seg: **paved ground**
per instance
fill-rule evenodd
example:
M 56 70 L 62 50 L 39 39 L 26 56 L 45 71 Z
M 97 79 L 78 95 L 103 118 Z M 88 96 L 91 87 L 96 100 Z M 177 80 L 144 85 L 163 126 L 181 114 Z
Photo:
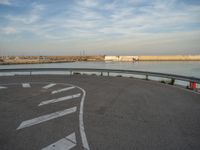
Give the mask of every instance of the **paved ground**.
M 147 150 L 200 150 L 200 95 L 175 87 L 155 82 L 131 78 L 113 77 L 105 77 L 81 75 L 65 76 L 62 75 L 36 76 L 24 76 L 0 77 L 0 150 L 35 150 L 42 149 L 46 150 L 63 148 L 69 149 L 118 150 L 116 149 Z

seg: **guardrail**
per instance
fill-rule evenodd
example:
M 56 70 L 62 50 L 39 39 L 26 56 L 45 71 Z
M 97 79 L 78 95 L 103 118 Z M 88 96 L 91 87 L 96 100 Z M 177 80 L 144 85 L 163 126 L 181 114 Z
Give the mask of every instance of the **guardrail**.
M 78 73 L 77 72 L 81 73 L 86 72 L 96 72 L 101 74 L 102 75 L 106 72 L 108 77 L 110 73 L 119 73 L 123 74 L 140 75 L 144 75 L 147 80 L 148 80 L 148 77 L 155 77 L 166 78 L 171 79 L 171 84 L 173 85 L 175 81 L 175 80 L 179 80 L 189 82 L 190 84 L 189 88 L 190 87 L 192 89 L 196 89 L 196 83 L 200 84 L 200 78 L 192 77 L 185 76 L 172 74 L 161 73 L 142 71 L 130 70 L 126 70 L 108 69 L 102 69 L 84 68 L 21 68 L 17 69 L 0 69 L 0 72 L 29 72 L 31 76 L 33 72 L 37 72 L 52 71 L 68 71 L 70 74 L 71 76 L 74 72 Z

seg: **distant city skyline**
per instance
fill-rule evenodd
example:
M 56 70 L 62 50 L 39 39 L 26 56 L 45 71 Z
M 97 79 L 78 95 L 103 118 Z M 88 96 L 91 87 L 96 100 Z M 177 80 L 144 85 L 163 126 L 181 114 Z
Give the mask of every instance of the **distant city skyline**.
M 200 1 L 198 0 L 147 0 L 128 0 L 124 1 L 120 0 L 39 0 L 0 0 L 0 55 L 87 55 L 191 55 L 200 54 Z

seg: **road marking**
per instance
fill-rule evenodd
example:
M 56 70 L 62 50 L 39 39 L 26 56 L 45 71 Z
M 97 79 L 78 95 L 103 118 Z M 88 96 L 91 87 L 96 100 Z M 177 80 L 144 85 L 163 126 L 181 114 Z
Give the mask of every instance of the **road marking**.
M 86 93 L 86 91 L 80 87 L 76 87 L 79 88 L 83 93 L 83 94 L 80 105 L 79 120 L 79 131 L 80 129 L 82 143 L 85 150 L 90 150 L 89 146 L 85 132 L 83 118 L 83 110 L 84 104 Z
M 79 118 L 79 129 L 81 136 L 81 138 L 83 149 L 88 150 L 90 150 L 86 135 L 84 127 L 83 118 L 83 108 L 86 95 L 86 91 L 80 87 L 70 84 L 62 83 L 56 83 L 58 84 L 70 86 L 72 86 L 79 89 L 83 92 L 83 96 L 82 96 L 80 105 Z M 2 84 L 5 85 L 15 85 L 20 83 L 11 83 L 13 84 L 7 83 L 9 84 Z M 42 84 L 40 83 L 42 82 L 35 82 L 31 82 L 31 84 Z M 46 84 L 51 84 L 48 82 L 43 82 L 42 83 Z M 20 127 L 20 126 L 16 129 L 20 129 L 24 127 Z M 21 125 L 23 123 L 22 121 Z
M 59 90 L 52 91 L 51 94 L 55 94 L 61 92 L 70 90 L 76 88 L 74 87 L 66 87 L 68 88 L 64 88 Z
M 64 137 L 66 138 L 61 139 L 58 141 L 42 149 L 43 150 L 69 150 L 74 147 L 75 147 L 77 142 L 76 143 L 76 138 L 75 133 L 74 133 L 70 134 L 71 135 Z
M 0 73 L 0 76 L 15 76 L 15 74 L 13 73 Z
M 0 86 L 0 89 L 6 89 L 8 87 Z
M 44 89 L 48 89 L 56 85 L 55 83 L 51 83 L 53 84 L 49 84 L 43 87 Z
M 31 87 L 29 83 L 22 83 L 22 87 L 25 88 L 30 88 Z
M 66 115 L 76 112 L 77 108 L 78 107 L 73 107 L 69 109 L 67 109 L 60 111 L 45 115 L 32 119 L 25 121 L 23 121 L 17 129 L 17 130 L 32 126 L 43 122 L 51 120 L 56 118 L 61 117 L 65 115 Z
M 50 100 L 43 101 L 37 106 L 40 106 L 53 103 L 59 102 L 72 99 L 75 98 L 77 98 L 81 96 L 81 93 L 76 94 L 72 95 L 71 95 L 59 98 Z

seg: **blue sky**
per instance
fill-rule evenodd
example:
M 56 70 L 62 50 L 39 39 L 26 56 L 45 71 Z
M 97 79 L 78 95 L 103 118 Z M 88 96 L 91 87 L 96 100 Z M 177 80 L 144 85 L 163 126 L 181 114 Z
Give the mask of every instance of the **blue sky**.
M 0 55 L 78 55 L 84 50 L 86 54 L 91 55 L 103 54 L 110 55 L 159 55 L 182 54 L 200 54 L 200 0 L 111 0 L 26 0 L 0 0 Z

